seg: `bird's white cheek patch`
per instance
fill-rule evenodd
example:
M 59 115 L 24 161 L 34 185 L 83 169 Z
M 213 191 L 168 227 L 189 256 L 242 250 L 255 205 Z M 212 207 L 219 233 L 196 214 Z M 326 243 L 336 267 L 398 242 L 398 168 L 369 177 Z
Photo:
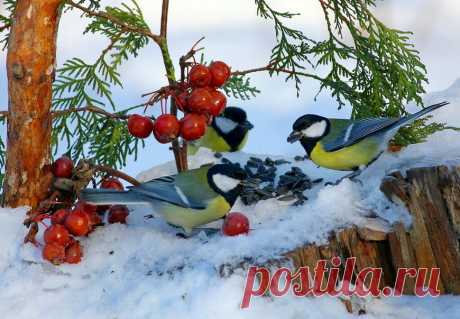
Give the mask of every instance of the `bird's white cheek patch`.
M 235 122 L 227 118 L 221 117 L 216 117 L 215 120 L 216 126 L 224 133 L 228 133 L 235 129 L 238 124 Z
M 313 124 L 307 128 L 302 131 L 303 135 L 307 137 L 314 138 L 321 137 L 325 133 L 327 126 L 326 120 L 325 122 L 324 120 Z
M 222 191 L 224 192 L 228 192 L 232 190 L 238 186 L 240 182 L 240 180 L 235 179 L 222 174 L 215 174 L 213 177 L 213 181 L 216 186 Z

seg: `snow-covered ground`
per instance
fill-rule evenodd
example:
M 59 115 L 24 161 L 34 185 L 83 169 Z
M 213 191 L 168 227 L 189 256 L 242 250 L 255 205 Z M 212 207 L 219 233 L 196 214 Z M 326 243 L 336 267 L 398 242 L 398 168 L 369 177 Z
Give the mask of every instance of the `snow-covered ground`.
M 304 194 L 309 198 L 304 206 L 296 207 L 271 199 L 249 207 L 238 201 L 232 211 L 241 211 L 249 217 L 253 229 L 248 236 L 224 237 L 218 234 L 211 237 L 197 236 L 190 239 L 181 239 L 175 235 L 176 231 L 158 218 L 145 219 L 144 215 L 152 213 L 142 207 L 134 208 L 126 225 L 108 225 L 97 230 L 82 241 L 85 254 L 83 262 L 77 265 L 63 265 L 56 267 L 41 260 L 40 250 L 30 245 L 21 245 L 25 231 L 22 222 L 26 209 L 0 209 L 0 318 L 223 318 L 351 318 L 355 315 L 346 314 L 342 303 L 338 299 L 326 297 L 316 298 L 298 298 L 291 296 L 276 299 L 268 298 L 254 298 L 249 309 L 241 310 L 240 306 L 245 280 L 245 272 L 238 268 L 230 275 L 222 277 L 220 271 L 222 265 L 236 265 L 249 257 L 256 263 L 279 257 L 285 252 L 307 242 L 324 242 L 329 231 L 349 225 L 367 223 L 366 213 L 373 211 L 390 223 L 396 220 L 410 221 L 402 209 L 388 202 L 378 188 L 382 177 L 389 172 L 410 167 L 441 164 L 460 164 L 460 132 L 444 131 L 432 135 L 426 143 L 411 146 L 396 154 L 385 154 L 361 175 L 362 185 L 345 180 L 337 186 L 324 186 L 319 184 Z M 360 318 L 460 318 L 460 297 L 444 296 L 437 298 L 422 298 L 411 297 L 374 299 L 368 302 L 366 315 Z M 435 118 L 460 127 L 460 80 L 448 90 L 426 96 L 427 103 L 448 99 L 453 103 L 435 113 Z M 293 166 L 298 166 L 312 178 L 324 177 L 326 181 L 334 181 L 343 174 L 318 168 L 309 161 L 297 162 L 288 158 L 292 163 L 279 166 L 278 173 L 282 174 Z M 140 174 L 139 179 L 144 180 L 174 173 L 174 163 L 167 163 Z M 191 167 L 218 160 L 208 151 L 202 149 L 191 161 Z M 265 159 L 265 155 L 235 153 L 225 155 L 229 160 L 244 162 L 252 155 Z M 274 159 L 283 157 L 269 156 Z

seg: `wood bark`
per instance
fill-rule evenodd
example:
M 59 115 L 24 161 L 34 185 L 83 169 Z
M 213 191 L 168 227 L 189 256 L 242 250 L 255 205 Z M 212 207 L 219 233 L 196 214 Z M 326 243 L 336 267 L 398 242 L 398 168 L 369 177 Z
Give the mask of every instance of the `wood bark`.
M 291 259 L 295 269 L 306 265 L 313 269 L 319 259 L 329 259 L 337 255 L 343 259 L 347 257 L 356 257 L 356 273 L 366 267 L 382 267 L 384 277 L 380 284 L 381 288 L 385 286 L 394 287 L 395 280 L 398 268 L 419 268 L 426 267 L 429 271 L 434 268 L 440 268 L 440 281 L 438 287 L 442 294 L 460 294 L 460 250 L 459 246 L 460 232 L 460 167 L 455 168 L 443 166 L 435 167 L 409 169 L 404 176 L 400 173 L 393 173 L 382 181 L 381 190 L 389 199 L 406 207 L 412 219 L 412 225 L 406 228 L 402 223 L 396 223 L 385 231 L 385 227 L 378 229 L 353 227 L 332 233 L 327 244 L 319 245 L 312 243 L 294 250 L 285 255 Z M 414 295 L 415 279 L 407 276 L 403 294 Z
M 18 0 L 15 12 L 8 45 L 7 66 L 9 104 L 8 109 L 7 153 L 6 168 L 6 175 L 4 185 L 4 204 L 14 207 L 24 205 L 35 207 L 48 194 L 51 181 L 51 175 L 49 167 L 50 157 L 52 118 L 50 113 L 52 94 L 52 84 L 55 72 L 56 56 L 56 40 L 60 14 L 61 0 Z

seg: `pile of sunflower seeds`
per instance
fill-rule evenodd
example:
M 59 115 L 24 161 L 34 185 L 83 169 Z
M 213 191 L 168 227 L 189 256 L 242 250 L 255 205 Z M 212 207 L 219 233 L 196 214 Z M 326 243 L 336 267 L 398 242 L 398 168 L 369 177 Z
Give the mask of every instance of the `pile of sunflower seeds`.
M 251 205 L 255 204 L 259 201 L 274 198 L 281 201 L 294 201 L 293 205 L 297 206 L 304 204 L 307 198 L 303 193 L 304 191 L 312 188 L 315 184 L 320 183 L 322 179 L 313 180 L 298 167 L 293 166 L 290 171 L 283 174 L 276 180 L 277 167 L 284 164 L 288 164 L 291 162 L 284 160 L 274 160 L 268 157 L 264 160 L 255 157 L 251 157 L 244 166 L 244 170 L 248 173 L 248 178 L 243 184 L 243 190 L 241 196 L 242 201 L 246 205 Z M 223 157 L 221 159 L 222 162 L 242 166 L 238 163 L 234 163 Z

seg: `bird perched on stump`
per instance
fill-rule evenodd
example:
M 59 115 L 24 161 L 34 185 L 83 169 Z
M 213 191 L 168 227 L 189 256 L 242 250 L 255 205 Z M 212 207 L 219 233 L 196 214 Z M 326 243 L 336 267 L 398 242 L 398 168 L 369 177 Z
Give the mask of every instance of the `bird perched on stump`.
M 303 115 L 294 122 L 292 132 L 287 139 L 290 144 L 299 141 L 307 153 L 310 159 L 316 164 L 320 166 L 335 170 L 352 171 L 356 171 L 351 176 L 357 176 L 363 168 L 367 166 L 378 158 L 387 148 L 389 142 L 395 135 L 401 127 L 411 124 L 418 118 L 448 104 L 448 102 L 444 102 L 432 105 L 416 113 L 399 118 L 374 118 L 354 120 L 340 119 L 331 119 L 316 115 L 311 114 Z

